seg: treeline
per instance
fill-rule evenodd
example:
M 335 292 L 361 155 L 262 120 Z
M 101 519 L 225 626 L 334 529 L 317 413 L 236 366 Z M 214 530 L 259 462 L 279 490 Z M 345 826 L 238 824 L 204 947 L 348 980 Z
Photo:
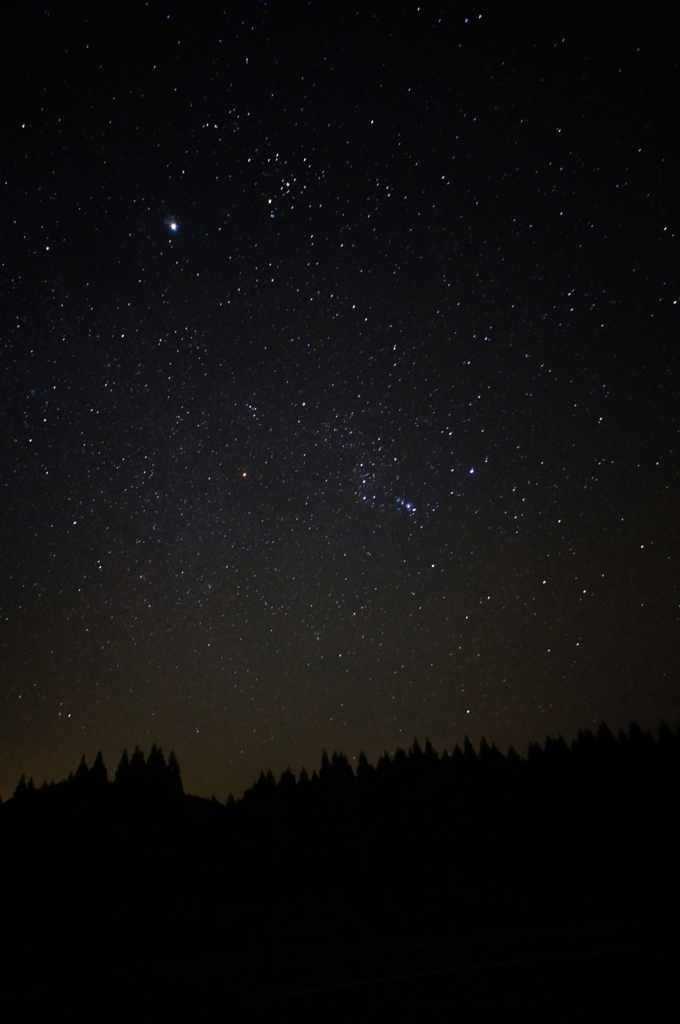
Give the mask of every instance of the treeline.
M 124 750 L 113 780 L 114 794 L 131 798 L 152 798 L 175 797 L 183 795 L 183 787 L 179 765 L 173 750 L 167 761 L 161 748 L 154 743 L 147 759 L 142 751 L 136 746 L 131 758 Z M 13 799 L 24 807 L 26 800 L 37 795 L 37 801 L 29 806 L 47 806 L 60 800 L 77 799 L 87 796 L 95 798 L 107 795 L 109 781 L 107 769 L 100 750 L 91 768 L 88 768 L 84 754 L 77 769 L 64 782 L 57 783 L 44 781 L 38 791 L 31 777 L 28 782 L 23 774 L 14 792 Z
M 13 798 L 0 807 L 0 867 L 7 880 L 3 908 L 5 934 L 32 943 L 68 942 L 71 951 L 94 948 L 120 958 L 328 938 L 442 932 L 488 926 L 543 924 L 672 913 L 678 909 L 677 843 L 680 836 L 680 733 L 661 723 L 657 738 L 633 725 L 616 737 L 605 727 L 580 732 L 572 745 L 559 738 L 530 746 L 526 758 L 485 743 L 437 753 L 429 742 L 382 756 L 374 766 L 361 754 L 355 771 L 342 753 L 324 754 L 318 771 L 262 775 L 241 799 L 221 802 L 184 795 L 178 762 L 154 746 L 146 759 L 140 750 L 122 758 L 111 782 L 100 754 L 89 769 L 84 760 L 70 779 L 38 788 L 22 778 Z

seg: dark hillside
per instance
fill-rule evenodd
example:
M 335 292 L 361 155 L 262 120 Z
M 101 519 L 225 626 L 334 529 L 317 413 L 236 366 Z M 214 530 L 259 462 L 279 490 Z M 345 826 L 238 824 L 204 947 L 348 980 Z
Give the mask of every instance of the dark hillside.
M 24 968 L 36 958 L 63 978 L 75 962 L 93 978 L 104 964 L 130 986 L 141 963 L 146 977 L 163 976 L 169 964 L 182 963 L 181 977 L 201 976 L 200 964 L 218 963 L 225 1003 L 245 1013 L 255 993 L 300 990 L 385 977 L 450 972 L 453 943 L 458 965 L 534 958 L 548 947 L 558 958 L 580 954 L 583 937 L 597 950 L 638 948 L 641 936 L 660 935 L 677 918 L 679 890 L 677 864 L 680 823 L 680 737 L 662 723 L 657 740 L 633 725 L 616 739 L 605 726 L 581 733 L 570 747 L 561 738 L 530 747 L 526 760 L 485 743 L 439 754 L 428 744 L 383 755 L 374 767 L 362 755 L 355 774 L 342 754 L 323 755 L 319 772 L 262 776 L 240 799 L 222 804 L 185 795 L 174 755 L 166 762 L 161 749 L 124 755 L 112 782 L 99 756 L 90 770 L 84 760 L 68 780 L 36 789 L 22 778 L 12 799 L 0 807 L 4 960 Z M 304 949 L 300 958 L 284 950 Z

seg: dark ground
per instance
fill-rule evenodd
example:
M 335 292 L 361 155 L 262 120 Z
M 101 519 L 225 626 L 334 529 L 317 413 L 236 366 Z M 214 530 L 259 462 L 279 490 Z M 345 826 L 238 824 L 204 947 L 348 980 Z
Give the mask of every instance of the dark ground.
M 20 970 L 5 959 L 3 994 L 4 1020 L 113 1021 L 242 1021 L 317 1020 L 334 1024 L 456 1017 L 469 1021 L 490 1020 L 494 1014 L 506 1021 L 546 1020 L 557 1022 L 584 1020 L 673 1019 L 680 1006 L 677 989 L 679 943 L 676 923 L 651 919 L 633 924 L 593 925 L 552 930 L 482 932 L 443 939 L 424 936 L 401 942 L 367 942 L 294 946 L 259 951 L 234 949 L 203 957 L 124 963 L 92 963 L 67 957 L 45 969 L 27 955 Z

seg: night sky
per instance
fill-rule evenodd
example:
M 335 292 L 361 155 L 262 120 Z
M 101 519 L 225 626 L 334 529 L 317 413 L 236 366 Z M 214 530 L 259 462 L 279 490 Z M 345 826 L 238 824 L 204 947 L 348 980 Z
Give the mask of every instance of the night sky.
M 650 5 L 349 3 L 111 3 L 29 5 L 4 33 L 0 311 L 0 793 L 10 797 L 20 774 L 59 779 L 101 749 L 111 771 L 125 746 L 175 748 L 188 792 L 237 796 L 264 770 L 316 768 L 323 748 L 371 758 L 428 737 L 438 749 L 484 736 L 502 747 L 597 725 L 677 723 L 680 712 L 680 473 L 678 189 L 678 29 Z

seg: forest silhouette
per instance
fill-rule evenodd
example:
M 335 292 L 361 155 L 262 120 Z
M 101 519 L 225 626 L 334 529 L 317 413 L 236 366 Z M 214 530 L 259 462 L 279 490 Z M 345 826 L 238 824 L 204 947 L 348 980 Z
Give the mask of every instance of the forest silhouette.
M 13 797 L 0 806 L 0 861 L 4 880 L 2 927 L 5 955 L 72 958 L 125 965 L 250 950 L 264 957 L 284 946 L 400 941 L 424 935 L 442 938 L 488 930 L 566 928 L 594 924 L 676 920 L 680 893 L 677 868 L 680 809 L 680 733 L 661 722 L 657 738 L 634 725 L 615 737 L 603 723 L 596 732 L 581 731 L 571 746 L 561 737 L 530 745 L 525 759 L 511 748 L 506 755 L 482 739 L 478 752 L 469 741 L 439 755 L 429 742 L 384 755 L 372 766 L 362 753 L 355 771 L 342 753 L 323 754 L 319 771 L 261 775 L 240 799 L 229 798 L 226 804 L 185 794 L 177 759 L 153 745 L 148 755 L 124 753 L 111 780 L 100 753 L 89 769 L 84 758 L 69 779 L 36 787 L 22 776 Z M 242 998 L 243 972 L 234 968 L 229 985 Z

